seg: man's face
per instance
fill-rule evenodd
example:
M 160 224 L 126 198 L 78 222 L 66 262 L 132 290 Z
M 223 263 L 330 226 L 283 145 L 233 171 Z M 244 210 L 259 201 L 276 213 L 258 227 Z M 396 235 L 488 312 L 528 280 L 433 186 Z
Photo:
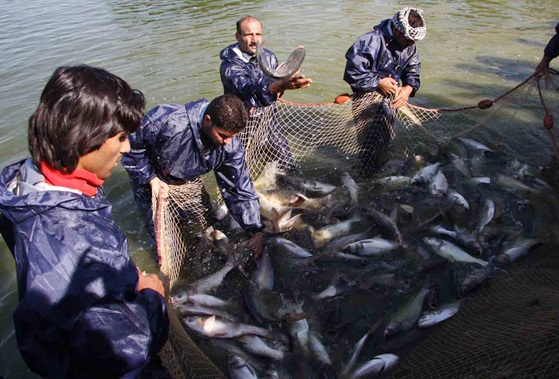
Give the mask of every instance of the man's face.
M 262 26 L 258 20 L 249 18 L 243 21 L 240 26 L 241 32 L 236 32 L 236 39 L 238 42 L 241 50 L 251 55 L 256 55 L 256 44 L 258 40 L 262 44 L 263 35 L 262 32 Z
M 218 146 L 224 146 L 231 143 L 232 139 L 239 133 L 231 133 L 218 128 L 212 123 L 211 118 L 207 115 L 205 115 L 203 120 L 202 129 L 204 133 L 208 136 L 213 145 Z
M 398 46 L 399 50 L 403 50 L 406 48 L 415 44 L 415 41 L 409 39 L 405 37 L 405 34 L 397 30 L 394 34 L 394 40 Z
M 77 168 L 86 170 L 97 175 L 97 177 L 104 180 L 110 176 L 113 170 L 117 166 L 121 159 L 122 155 L 130 151 L 130 144 L 127 133 L 122 132 L 110 138 L 109 138 L 103 143 L 99 149 L 89 153 L 79 158 Z

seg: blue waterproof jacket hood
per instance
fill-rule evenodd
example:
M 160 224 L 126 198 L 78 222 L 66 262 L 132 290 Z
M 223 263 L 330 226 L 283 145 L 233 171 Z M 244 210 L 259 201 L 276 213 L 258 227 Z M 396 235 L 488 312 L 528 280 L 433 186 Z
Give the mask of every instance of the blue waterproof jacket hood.
M 267 106 L 277 100 L 277 94 L 270 93 L 269 86 L 273 80 L 265 75 L 259 66 L 256 56 L 250 56 L 240 50 L 238 42 L 225 48 L 220 53 L 221 62 L 220 71 L 221 79 L 224 89 L 224 94 L 232 94 L 237 96 L 243 100 L 246 108 Z M 262 56 L 268 67 L 275 69 L 278 65 L 278 61 L 275 55 L 269 50 L 264 48 Z
M 410 96 L 414 96 L 420 85 L 421 62 L 415 44 L 400 50 L 392 37 L 390 29 L 390 19 L 382 21 L 379 25 L 375 26 L 374 30 L 361 36 L 357 40 L 348 50 L 346 54 L 346 65 L 343 79 L 349 84 L 354 92 L 359 93 L 376 91 L 380 79 L 390 76 L 404 85 L 410 85 L 413 89 Z
M 154 291 L 147 289 L 137 293 L 138 272 L 128 253 L 127 237 L 112 219 L 112 208 L 101 188 L 93 198 L 73 190 L 47 185 L 42 175 L 29 159 L 6 167 L 0 177 L 0 230 L 15 259 L 19 303 L 13 317 L 18 345 L 23 358 L 33 371 L 45 377 L 117 377 L 138 374 L 162 347 L 168 335 L 168 321 L 164 298 Z

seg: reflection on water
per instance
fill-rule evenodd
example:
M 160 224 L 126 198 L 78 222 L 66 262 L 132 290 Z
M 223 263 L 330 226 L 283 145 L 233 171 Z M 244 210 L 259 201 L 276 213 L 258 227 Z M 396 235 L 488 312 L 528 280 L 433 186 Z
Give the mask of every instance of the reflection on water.
M 308 49 L 302 72 L 314 80 L 311 88 L 285 93 L 286 99 L 304 103 L 332 101 L 336 95 L 350 90 L 342 79 L 345 51 L 359 35 L 368 31 L 382 19 L 392 16 L 399 6 L 394 2 L 349 0 L 337 2 L 299 1 L 177 1 L 155 2 L 132 0 L 98 2 L 93 0 L 39 1 L 0 1 L 0 46 L 2 50 L 0 61 L 0 166 L 28 156 L 26 134 L 27 120 L 37 104 L 40 93 L 51 73 L 60 65 L 86 63 L 103 67 L 121 76 L 145 93 L 149 107 L 166 102 L 182 103 L 204 97 L 210 99 L 222 93 L 219 75 L 219 51 L 234 41 L 235 21 L 249 13 L 263 20 L 266 44 L 280 59 L 286 57 L 295 46 L 302 44 Z M 552 34 L 559 11 L 552 0 L 536 0 L 532 2 L 496 0 L 491 1 L 463 0 L 452 2 L 441 0 L 426 0 L 413 3 L 425 10 L 429 35 L 417 45 L 423 64 L 422 87 L 413 103 L 433 107 L 475 104 L 480 99 L 499 95 L 529 76 L 542 55 L 543 47 Z M 0 242 L 0 375 L 9 378 L 31 377 L 17 354 L 10 316 L 17 302 L 12 259 L 3 242 Z M 114 204 L 115 218 L 129 236 L 134 259 L 147 268 L 153 263 L 145 252 L 149 250 L 129 188 L 126 175 L 120 167 L 105 185 Z

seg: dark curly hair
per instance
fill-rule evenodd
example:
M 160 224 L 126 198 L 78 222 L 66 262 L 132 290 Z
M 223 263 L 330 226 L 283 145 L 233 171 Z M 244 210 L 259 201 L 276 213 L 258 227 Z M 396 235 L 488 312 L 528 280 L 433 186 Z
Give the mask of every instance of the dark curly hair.
M 38 107 L 29 120 L 28 142 L 31 155 L 35 164 L 39 167 L 41 160 L 52 168 L 70 174 L 77 166 L 80 157 L 98 149 L 108 139 L 122 132 L 130 134 L 140 127 L 145 105 L 145 97 L 140 91 L 132 89 L 127 82 L 103 69 L 84 65 L 69 67 L 60 67 L 56 69 L 43 90 Z
M 215 98 L 209 104 L 205 114 L 210 116 L 212 122 L 218 129 L 237 134 L 246 127 L 248 120 L 248 114 L 242 101 L 237 96 L 230 94 L 226 94 Z

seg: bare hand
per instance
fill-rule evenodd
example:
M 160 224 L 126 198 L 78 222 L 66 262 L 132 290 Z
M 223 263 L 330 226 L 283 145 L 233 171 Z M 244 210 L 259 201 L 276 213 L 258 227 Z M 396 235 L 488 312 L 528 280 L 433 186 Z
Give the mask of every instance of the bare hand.
M 378 86 L 377 84 L 377 89 L 381 94 L 385 96 L 396 95 L 398 91 L 399 87 L 398 86 L 398 82 L 393 78 L 389 77 L 385 77 L 385 78 L 380 79 Z
M 150 274 L 142 272 L 138 268 L 138 292 L 144 289 L 152 289 L 160 294 L 165 297 L 164 287 L 162 282 L 156 274 Z
M 544 73 L 544 71 L 548 69 L 551 59 L 550 59 L 544 55 L 541 60 L 537 66 L 535 70 L 535 73 L 540 75 Z
M 399 90 L 394 98 L 391 103 L 392 107 L 397 108 L 404 106 L 407 102 L 411 93 L 412 93 L 413 89 L 411 86 L 407 85 L 403 87 L 399 89 Z
M 162 181 L 157 177 L 154 177 L 149 183 L 152 192 L 157 198 L 159 195 L 161 191 L 161 197 L 165 198 L 167 197 L 169 192 L 169 188 L 168 184 Z

